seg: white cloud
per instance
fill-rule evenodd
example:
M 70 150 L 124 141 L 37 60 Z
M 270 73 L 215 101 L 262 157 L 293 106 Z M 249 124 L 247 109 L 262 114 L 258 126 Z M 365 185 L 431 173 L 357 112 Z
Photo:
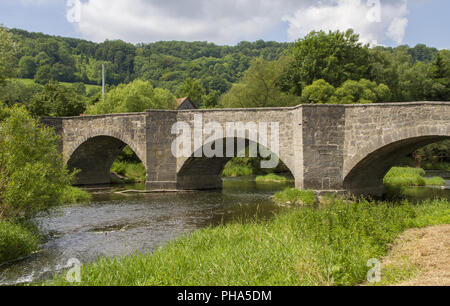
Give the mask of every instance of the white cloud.
M 332 0 L 328 1 L 322 1 L 305 9 L 296 10 L 293 14 L 288 14 L 282 18 L 289 23 L 288 33 L 291 40 L 303 36 L 314 30 L 339 30 L 344 31 L 349 28 L 353 28 L 356 32 L 360 34 L 361 41 L 375 45 L 379 42 L 383 41 L 387 38 L 394 40 L 397 44 L 401 44 L 403 40 L 408 22 L 406 17 L 408 13 L 407 6 L 407 0 L 396 1 L 358 0 Z
M 254 40 L 259 39 L 285 22 L 288 26 L 288 35 L 291 40 L 298 39 L 313 30 L 344 30 L 351 27 L 361 34 L 362 41 L 370 42 L 375 40 L 382 41 L 386 38 L 391 38 L 400 43 L 404 35 L 407 23 L 406 0 L 382 0 L 381 23 L 373 22 L 373 14 L 368 16 L 370 9 L 367 5 L 367 0 L 324 0 L 320 1 L 304 0 L 142 0 L 84 0 L 80 6 L 81 18 L 79 23 L 75 23 L 78 30 L 85 38 L 97 41 L 108 39 L 121 39 L 132 42 L 148 42 L 162 40 L 210 41 L 221 44 L 232 44 L 242 40 Z M 378 0 L 369 0 L 370 3 Z

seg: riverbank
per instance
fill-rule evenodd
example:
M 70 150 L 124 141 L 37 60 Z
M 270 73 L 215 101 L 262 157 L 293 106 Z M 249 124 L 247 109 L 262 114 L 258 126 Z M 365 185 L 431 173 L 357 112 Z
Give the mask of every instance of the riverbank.
M 232 224 L 201 230 L 171 242 L 164 248 L 158 250 L 152 254 L 140 255 L 109 259 L 105 258 L 81 268 L 82 285 L 290 285 L 355 285 L 363 282 L 367 273 L 367 261 L 372 258 L 382 259 L 387 253 L 390 244 L 406 229 L 425 226 L 450 223 L 450 202 L 443 200 L 427 201 L 421 204 L 358 201 L 350 204 L 336 198 L 333 203 L 324 209 L 302 208 L 285 211 L 271 221 L 242 224 Z M 68 285 L 62 275 L 46 285 Z

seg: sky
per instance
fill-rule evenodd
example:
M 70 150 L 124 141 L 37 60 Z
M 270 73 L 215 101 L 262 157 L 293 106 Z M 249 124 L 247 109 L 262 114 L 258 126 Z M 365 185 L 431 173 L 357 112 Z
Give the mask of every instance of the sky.
M 446 0 L 257 0 L 68 0 L 0 0 L 0 23 L 10 28 L 18 28 L 34 32 L 42 32 L 47 34 L 81 38 L 97 42 L 118 39 L 133 43 L 145 43 L 164 40 L 207 41 L 222 45 L 233 45 L 241 41 L 272 40 L 281 42 L 295 41 L 314 30 L 345 30 L 352 27 L 359 34 L 362 42 L 377 45 L 394 46 L 405 44 L 412 46 L 421 43 L 441 49 L 450 49 L 450 1 Z

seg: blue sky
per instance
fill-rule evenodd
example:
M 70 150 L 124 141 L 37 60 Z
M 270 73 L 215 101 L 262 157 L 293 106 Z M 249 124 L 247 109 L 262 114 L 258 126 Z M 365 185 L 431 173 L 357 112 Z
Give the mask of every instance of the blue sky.
M 56 35 L 82 38 L 95 41 L 102 41 L 106 39 L 122 39 L 133 43 L 166 40 L 209 41 L 220 44 L 234 44 L 241 40 L 255 41 L 259 39 L 281 41 L 294 41 L 312 30 L 333 30 L 353 27 L 361 36 L 362 41 L 370 43 L 394 46 L 400 44 L 414 45 L 420 43 L 440 48 L 450 48 L 450 1 L 445 0 L 277 0 L 137 0 L 1 0 L 0 5 L 0 23 L 10 28 L 14 27 L 32 31 Z

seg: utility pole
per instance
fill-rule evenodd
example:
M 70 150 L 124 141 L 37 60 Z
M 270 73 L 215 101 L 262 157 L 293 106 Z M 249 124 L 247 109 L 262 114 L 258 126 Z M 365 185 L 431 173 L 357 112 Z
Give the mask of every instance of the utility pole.
M 106 65 L 102 64 L 102 98 L 104 102 L 105 99 L 105 66 Z

